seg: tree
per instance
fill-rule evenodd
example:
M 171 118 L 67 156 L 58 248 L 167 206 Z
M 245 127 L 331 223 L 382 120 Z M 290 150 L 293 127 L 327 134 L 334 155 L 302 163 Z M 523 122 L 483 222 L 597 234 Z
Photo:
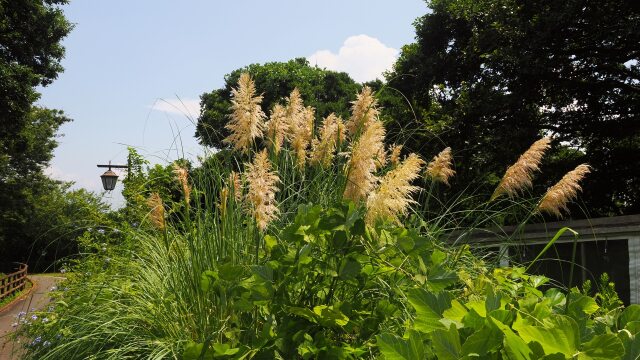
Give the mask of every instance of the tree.
M 36 210 L 47 194 L 53 194 L 60 184 L 45 177 L 42 170 L 48 165 L 57 144 L 56 135 L 60 126 L 69 120 L 62 111 L 41 108 L 33 105 L 39 97 L 36 87 L 49 85 L 62 70 L 61 61 L 65 51 L 60 42 L 72 28 L 59 6 L 65 4 L 67 0 L 26 0 L 20 1 L 0 0 L 0 250 L 0 266 L 10 266 L 11 262 L 23 257 L 22 251 L 35 241 L 33 218 Z
M 416 20 L 416 43 L 405 46 L 395 67 L 387 76 L 389 86 L 407 97 L 411 106 L 389 106 L 389 103 L 401 104 L 392 90 L 381 96 L 389 118 L 399 119 L 390 131 L 399 134 L 411 127 L 406 124 L 407 117 L 417 122 L 408 146 L 423 149 L 424 156 L 430 156 L 444 143 L 456 151 L 459 179 L 456 190 L 478 179 L 497 181 L 507 166 L 538 137 L 552 134 L 555 146 L 541 180 L 548 185 L 578 163 L 588 162 L 594 169 L 584 185 L 584 200 L 591 215 L 608 215 L 640 212 L 640 122 L 638 118 L 640 111 L 640 6 L 634 1 L 591 0 L 545 1 L 504 0 L 433 0 L 428 3 L 433 11 Z
M 316 108 L 317 117 L 324 117 L 333 112 L 342 116 L 348 116 L 350 104 L 359 90 L 359 85 L 349 77 L 346 73 L 330 71 L 310 66 L 307 60 L 303 58 L 299 58 L 285 62 L 274 62 L 263 64 L 253 64 L 233 71 L 225 76 L 225 87 L 201 95 L 201 112 L 198 122 L 196 135 L 200 140 L 201 144 L 222 149 L 226 146 L 221 141 L 228 136 L 228 132 L 224 127 L 227 122 L 230 111 L 231 90 L 236 86 L 241 73 L 248 72 L 255 81 L 257 92 L 263 94 L 262 108 L 268 115 L 272 106 L 289 96 L 292 90 L 297 87 L 300 92 L 305 103 Z

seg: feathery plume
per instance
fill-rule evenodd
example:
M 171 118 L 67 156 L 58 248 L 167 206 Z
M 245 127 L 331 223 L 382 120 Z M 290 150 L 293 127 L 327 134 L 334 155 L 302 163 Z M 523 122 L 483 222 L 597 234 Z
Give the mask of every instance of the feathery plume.
M 419 190 L 418 186 L 409 185 L 412 181 L 419 177 L 421 168 L 425 162 L 417 155 L 412 153 L 400 164 L 394 169 L 388 172 L 382 179 L 378 188 L 367 197 L 367 210 L 366 219 L 367 223 L 372 224 L 379 219 L 390 219 L 400 224 L 398 215 L 406 215 L 409 205 L 416 202 L 411 197 L 412 194 Z
M 395 167 L 399 165 L 401 152 L 403 145 L 400 145 L 394 144 L 390 151 L 390 160 L 391 164 Z
M 256 95 L 255 84 L 248 73 L 242 73 L 238 83 L 238 87 L 232 90 L 232 97 L 231 104 L 232 113 L 230 116 L 230 120 L 225 127 L 232 133 L 222 141 L 225 143 L 230 144 L 237 150 L 247 153 L 256 138 L 261 137 L 264 129 L 264 123 L 265 115 L 260 106 L 262 99 L 262 95 Z
M 577 192 L 582 190 L 579 184 L 586 174 L 590 173 L 590 166 L 586 164 L 579 165 L 573 170 L 564 175 L 560 181 L 546 191 L 537 208 L 537 211 L 544 212 L 555 215 L 559 218 L 563 218 L 562 210 L 568 213 L 567 203 L 572 200 L 577 196 Z
M 253 163 L 245 164 L 245 175 L 248 186 L 248 191 L 246 197 L 249 207 L 249 212 L 254 218 L 258 227 L 261 231 L 265 230 L 269 222 L 276 218 L 279 211 L 275 203 L 275 193 L 278 191 L 277 184 L 280 180 L 277 174 L 271 170 L 271 164 L 268 159 L 266 148 L 255 156 Z
M 377 121 L 373 121 L 368 126 L 355 144 L 351 145 L 350 157 L 347 166 L 347 182 L 344 193 L 344 198 L 357 202 L 364 199 L 373 189 L 378 180 L 374 173 L 376 169 L 376 155 L 379 149 L 383 146 L 385 130 L 381 122 Z
M 356 100 L 352 102 L 352 115 L 346 125 L 347 132 L 352 139 L 359 133 L 363 132 L 370 123 L 378 120 L 379 112 L 377 100 L 375 99 L 371 88 L 365 85 L 360 94 L 358 94 Z
M 283 106 L 277 103 L 272 110 L 269 121 L 266 124 L 266 135 L 268 143 L 272 146 L 275 154 L 278 154 L 282 147 L 288 130 L 287 117 L 287 109 Z
M 340 141 L 340 127 L 341 119 L 332 113 L 323 120 L 319 133 L 319 138 L 313 139 L 312 145 L 311 164 L 320 165 L 326 168 L 331 164 L 338 141 Z
M 155 227 L 159 230 L 164 230 L 166 226 L 165 221 L 165 212 L 163 203 L 161 198 L 159 194 L 154 192 L 149 197 L 147 200 L 147 205 L 150 209 L 150 220 L 154 227 Z
M 433 159 L 428 165 L 426 171 L 426 175 L 434 181 L 441 182 L 449 186 L 449 178 L 455 174 L 455 172 L 452 168 L 452 161 L 451 148 L 447 147 L 437 155 Z
M 176 177 L 182 188 L 186 203 L 189 204 L 190 202 L 191 187 L 188 182 L 188 170 L 180 165 L 174 163 L 174 173 Z
M 315 108 L 309 106 L 305 108 L 304 107 L 300 117 L 296 121 L 291 123 L 291 132 L 292 136 L 291 145 L 296 155 L 297 165 L 301 168 L 303 167 L 306 161 L 306 151 L 311 141 L 313 128 L 315 117 Z
M 491 201 L 506 193 L 510 197 L 515 197 L 525 189 L 532 187 L 532 173 L 539 170 L 539 165 L 545 152 L 550 146 L 551 138 L 545 137 L 534 142 L 527 151 L 524 152 L 515 163 L 508 168 L 492 196 L 490 200 Z

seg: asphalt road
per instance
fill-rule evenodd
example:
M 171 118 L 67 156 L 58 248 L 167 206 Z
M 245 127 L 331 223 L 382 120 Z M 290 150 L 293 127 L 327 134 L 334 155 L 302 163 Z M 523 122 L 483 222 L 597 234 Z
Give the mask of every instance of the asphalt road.
M 0 313 L 0 360 L 15 360 L 20 358 L 20 351 L 22 347 L 18 340 L 12 339 L 10 335 L 17 329 L 13 326 L 17 321 L 17 317 L 20 312 L 24 312 L 28 314 L 32 311 L 38 311 L 44 309 L 50 301 L 48 294 L 55 285 L 65 278 L 61 277 L 48 275 L 29 275 L 28 277 L 35 283 L 35 287 L 28 296 L 23 296 L 11 306 Z

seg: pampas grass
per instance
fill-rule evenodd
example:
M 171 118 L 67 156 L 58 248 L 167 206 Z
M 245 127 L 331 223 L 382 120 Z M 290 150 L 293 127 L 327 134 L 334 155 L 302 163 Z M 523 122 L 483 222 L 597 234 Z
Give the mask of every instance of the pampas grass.
M 185 168 L 174 163 L 174 173 L 178 181 L 182 188 L 186 204 L 190 204 L 191 192 L 191 187 L 188 181 L 188 170 Z
M 344 126 L 341 118 L 332 113 L 323 120 L 319 133 L 319 137 L 315 138 L 312 143 L 312 152 L 310 162 L 315 165 L 320 165 L 324 168 L 329 167 L 333 161 L 334 153 L 338 144 L 344 137 Z
M 585 164 L 579 165 L 573 170 L 564 175 L 562 179 L 548 190 L 543 197 L 537 207 L 537 211 L 552 214 L 560 218 L 564 217 L 562 211 L 568 212 L 567 203 L 575 198 L 581 189 L 579 182 L 591 171 L 589 165 Z
M 242 73 L 238 83 L 238 87 L 232 90 L 232 95 L 231 106 L 232 112 L 230 120 L 225 127 L 232 133 L 222 142 L 232 145 L 235 150 L 247 153 L 251 148 L 256 138 L 261 137 L 264 129 L 264 123 L 265 115 L 260 106 L 262 99 L 262 95 L 256 95 L 256 89 L 253 81 L 248 73 Z
M 146 202 L 150 210 L 149 217 L 152 224 L 155 228 L 159 230 L 164 231 L 166 227 L 165 218 L 165 214 L 164 205 L 161 198 L 159 194 L 154 192 L 148 198 Z
M 269 223 L 277 217 L 279 210 L 276 205 L 275 198 L 275 193 L 279 191 L 277 184 L 281 181 L 275 172 L 271 170 L 271 164 L 268 158 L 268 154 L 266 150 L 257 153 L 252 163 L 245 164 L 245 176 L 247 183 L 247 193 L 246 198 L 248 205 L 248 209 L 260 230 L 264 231 Z
M 269 120 L 266 125 L 266 139 L 276 155 L 279 153 L 283 146 L 288 129 L 287 118 L 287 109 L 283 106 L 277 103 L 272 110 Z
M 447 147 L 437 155 L 433 159 L 428 165 L 426 171 L 426 176 L 431 179 L 435 182 L 441 182 L 449 186 L 449 178 L 456 174 L 452 167 L 452 161 L 451 148 Z
M 400 164 L 394 169 L 388 172 L 382 179 L 379 187 L 368 196 L 366 205 L 367 209 L 366 219 L 369 224 L 374 224 L 376 220 L 383 219 L 389 219 L 400 224 L 399 215 L 406 215 L 410 205 L 415 202 L 411 196 L 421 188 L 409 184 L 420 176 L 420 171 L 425 162 L 417 155 L 412 153 Z
M 385 134 L 385 130 L 381 122 L 377 121 L 372 121 L 364 131 L 355 144 L 351 144 L 351 151 L 349 160 L 347 164 L 347 182 L 343 197 L 346 199 L 356 202 L 363 201 L 375 186 L 378 180 L 374 173 L 377 167 L 376 162 L 376 156 L 379 150 L 383 145 Z
M 352 115 L 346 125 L 347 132 L 352 139 L 367 128 L 372 122 L 378 121 L 378 117 L 380 112 L 377 106 L 377 101 L 373 95 L 371 87 L 365 86 L 362 90 L 360 94 L 358 94 L 356 100 L 352 102 Z
M 519 157 L 516 163 L 510 166 L 505 173 L 499 184 L 495 190 L 490 200 L 491 201 L 505 194 L 512 198 L 527 189 L 532 187 L 532 175 L 534 171 L 539 171 L 539 165 L 545 152 L 550 146 L 551 138 L 545 137 L 533 143 L 529 149 Z

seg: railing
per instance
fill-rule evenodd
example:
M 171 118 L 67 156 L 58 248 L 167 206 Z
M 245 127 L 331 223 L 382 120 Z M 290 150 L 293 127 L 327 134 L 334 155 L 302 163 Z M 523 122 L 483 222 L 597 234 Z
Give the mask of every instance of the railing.
M 0 301 L 6 298 L 11 296 L 25 288 L 27 276 L 27 270 L 28 266 L 25 264 L 20 264 L 19 270 L 15 272 L 0 278 Z

